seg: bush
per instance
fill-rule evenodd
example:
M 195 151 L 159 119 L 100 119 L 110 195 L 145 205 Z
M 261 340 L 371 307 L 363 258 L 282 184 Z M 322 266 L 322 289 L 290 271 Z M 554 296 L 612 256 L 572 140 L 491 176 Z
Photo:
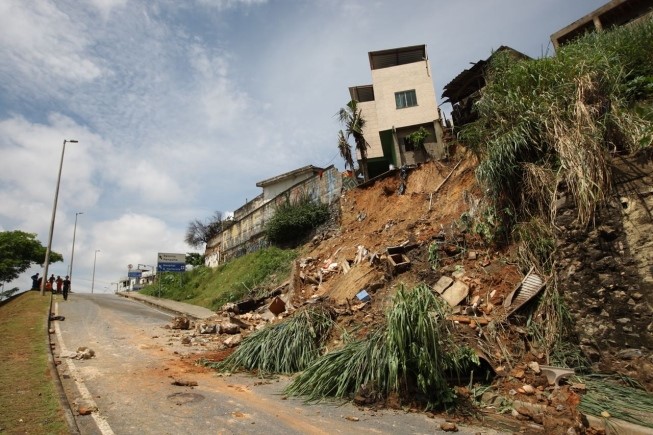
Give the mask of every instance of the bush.
M 328 205 L 319 203 L 306 196 L 295 202 L 287 201 L 279 206 L 271 220 L 266 223 L 266 236 L 270 242 L 278 244 L 284 244 L 300 240 L 306 236 L 311 230 L 324 223 L 328 220 L 330 214 Z
M 493 58 L 481 99 L 475 104 L 480 119 L 462 128 L 460 138 L 479 155 L 481 162 L 476 174 L 494 198 L 496 210 L 511 206 L 519 217 L 539 216 L 544 219 L 555 218 L 552 214 L 547 215 L 559 187 L 566 189 L 578 206 L 580 223 L 589 223 L 596 207 L 604 198 L 611 182 L 609 162 L 610 153 L 615 151 L 632 152 L 651 145 L 653 129 L 649 120 L 653 90 L 653 19 L 610 31 L 590 34 L 560 49 L 555 57 L 536 60 L 516 61 L 502 52 Z

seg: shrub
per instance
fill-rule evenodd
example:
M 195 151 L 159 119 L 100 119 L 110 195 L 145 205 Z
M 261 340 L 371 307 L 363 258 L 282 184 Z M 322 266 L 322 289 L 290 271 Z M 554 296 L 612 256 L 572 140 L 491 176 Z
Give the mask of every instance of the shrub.
M 278 244 L 284 244 L 300 240 L 308 234 L 311 230 L 324 223 L 328 220 L 330 214 L 328 205 L 319 203 L 313 200 L 309 196 L 304 196 L 295 202 L 287 201 L 279 206 L 272 218 L 266 224 L 266 235 L 270 242 Z

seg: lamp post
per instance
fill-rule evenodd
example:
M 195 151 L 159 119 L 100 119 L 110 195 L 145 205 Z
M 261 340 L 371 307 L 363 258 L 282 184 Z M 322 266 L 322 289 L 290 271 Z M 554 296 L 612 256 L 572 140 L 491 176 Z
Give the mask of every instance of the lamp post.
M 40 294 L 43 296 L 45 292 L 45 287 L 48 277 L 48 271 L 51 248 L 54 228 L 60 183 L 65 151 L 66 142 L 74 143 L 78 143 L 78 140 L 64 140 L 62 150 L 58 175 L 55 193 L 51 220 L 49 234 L 48 242 L 44 264 L 44 272 L 40 290 Z
M 93 293 L 94 289 L 95 272 L 96 268 L 97 253 L 101 251 L 98 249 L 99 250 L 95 250 L 94 261 L 93 271 L 92 282 L 92 286 L 91 293 Z
M 75 220 L 73 238 L 72 244 L 71 257 L 68 276 L 72 284 L 72 274 L 73 266 L 74 252 L 75 244 L 76 230 L 78 215 L 85 213 L 83 212 L 76 212 L 75 216 Z

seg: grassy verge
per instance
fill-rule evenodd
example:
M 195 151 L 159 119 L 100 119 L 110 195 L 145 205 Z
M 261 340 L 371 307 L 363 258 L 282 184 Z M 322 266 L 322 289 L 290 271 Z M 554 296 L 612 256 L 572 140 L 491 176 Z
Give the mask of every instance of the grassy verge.
M 0 339 L 2 343 L 2 352 L 0 352 L 0 383 L 2 390 L 0 397 L 0 432 L 13 433 L 46 434 L 67 434 L 68 429 L 56 395 L 56 391 L 48 367 L 48 351 L 45 336 L 50 297 L 41 295 L 37 292 L 30 291 L 5 304 L 0 306 Z
M 158 297 L 160 292 L 160 297 L 184 302 L 201 306 L 215 310 L 221 307 L 224 303 L 237 301 L 245 296 L 249 291 L 262 287 L 274 287 L 287 279 L 290 273 L 292 262 L 297 254 L 295 250 L 285 250 L 274 247 L 270 247 L 238 258 L 220 266 L 215 269 L 200 267 L 182 274 L 174 273 L 167 273 L 161 274 L 161 288 L 158 282 L 141 290 L 141 293 Z

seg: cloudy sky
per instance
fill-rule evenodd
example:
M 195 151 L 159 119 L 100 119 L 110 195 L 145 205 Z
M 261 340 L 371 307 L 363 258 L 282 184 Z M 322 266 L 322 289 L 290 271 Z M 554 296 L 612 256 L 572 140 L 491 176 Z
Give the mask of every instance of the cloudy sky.
M 157 252 L 192 252 L 183 240 L 188 222 L 235 209 L 261 192 L 255 182 L 308 164 L 343 167 L 336 150 L 337 121 L 333 114 L 349 100 L 348 86 L 372 83 L 367 52 L 426 43 L 439 99 L 443 86 L 471 63 L 487 57 L 493 49 L 505 44 L 536 58 L 552 54 L 549 35 L 603 4 L 606 0 L 186 0 L 1 0 L 0 5 L 0 229 L 33 232 L 46 245 L 63 139 L 79 140 L 66 146 L 52 249 L 64 255 L 65 261 L 51 265 L 51 273 L 65 275 L 70 261 L 75 213 L 79 211 L 74 258 L 74 290 L 90 292 L 95 251 L 97 255 L 95 292 L 109 292 L 127 272 L 127 264 L 155 264 Z M 25 289 L 36 267 L 13 284 Z

